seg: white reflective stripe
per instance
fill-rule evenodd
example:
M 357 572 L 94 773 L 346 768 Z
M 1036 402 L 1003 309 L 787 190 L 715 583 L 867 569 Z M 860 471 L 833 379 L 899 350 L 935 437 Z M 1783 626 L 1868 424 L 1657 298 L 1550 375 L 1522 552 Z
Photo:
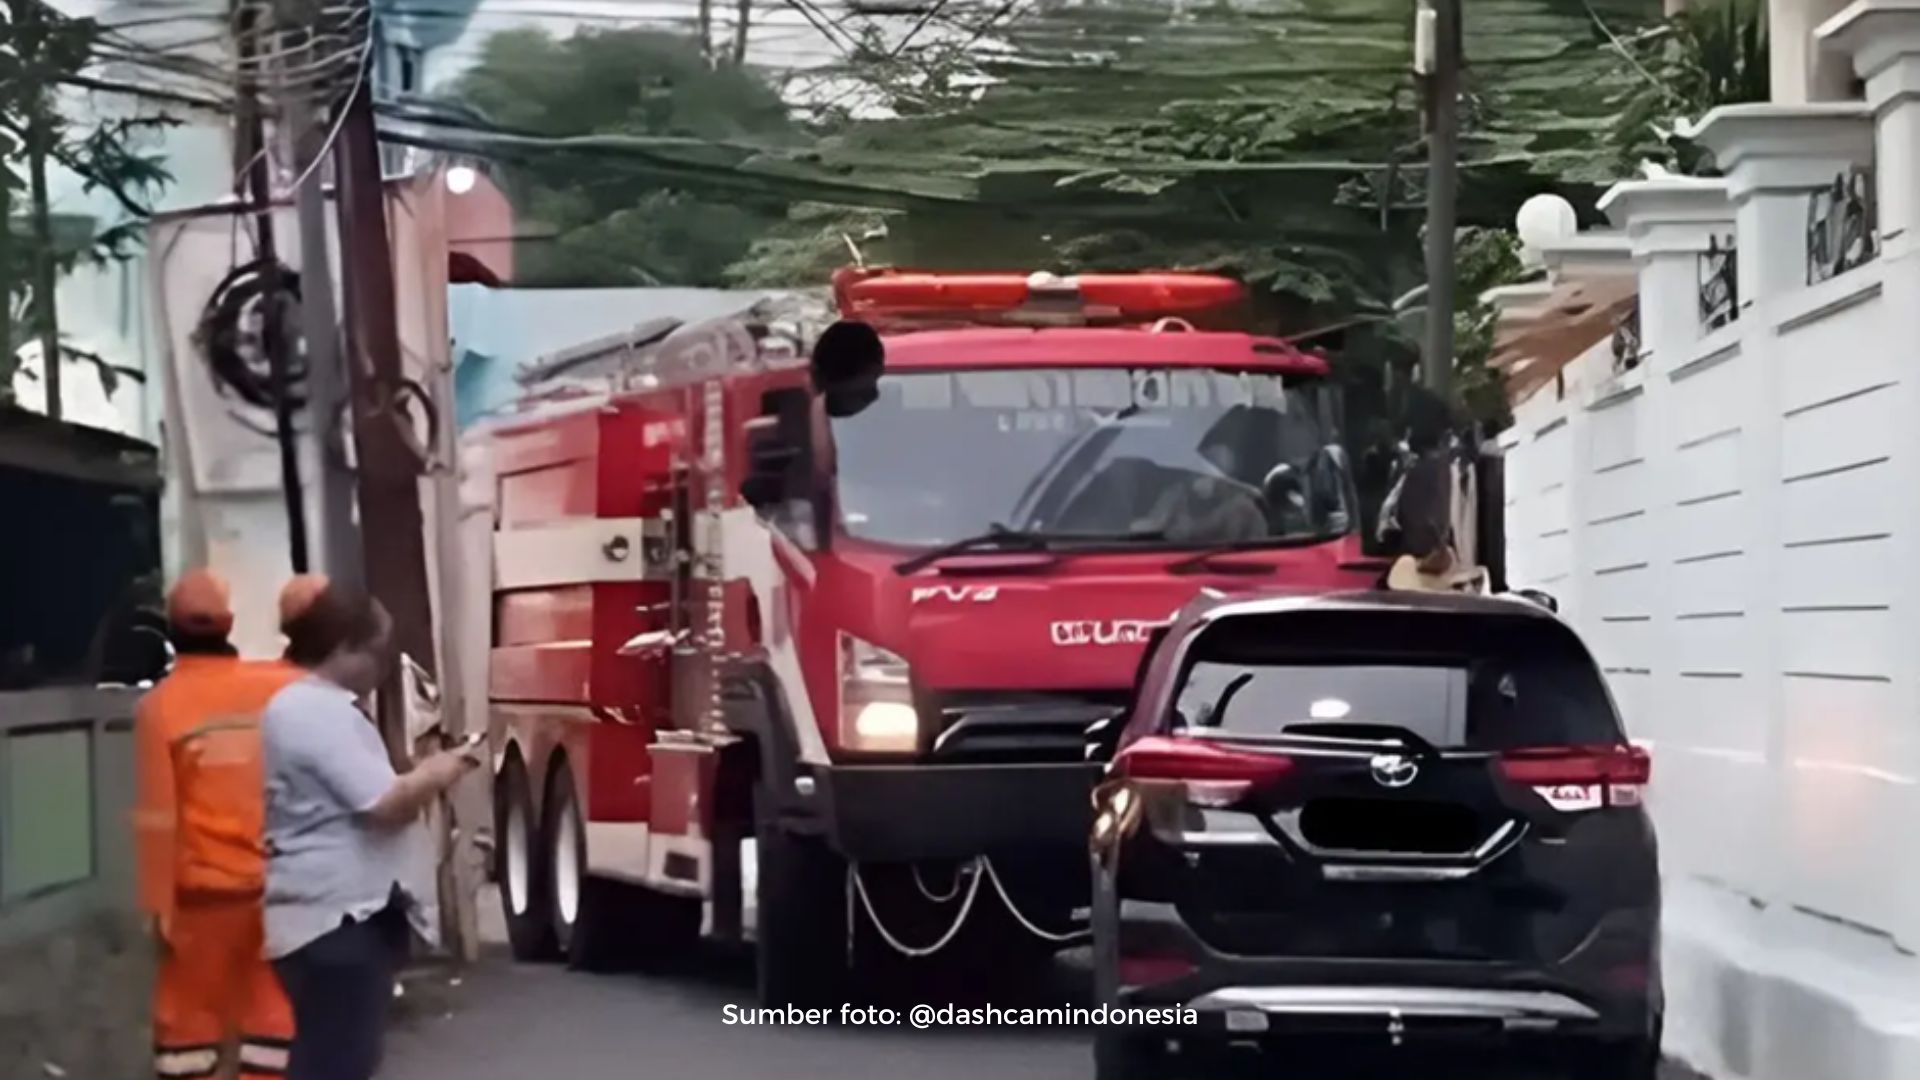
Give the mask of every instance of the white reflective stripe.
M 644 580 L 650 571 L 661 568 L 648 566 L 644 554 L 648 532 L 660 533 L 658 520 L 635 518 L 567 518 L 497 530 L 493 542 L 494 589 L 498 591 L 604 582 L 627 582 Z
M 189 1078 L 211 1075 L 219 1067 L 219 1049 L 214 1047 L 167 1051 L 157 1051 L 155 1055 L 155 1072 L 162 1077 Z
M 265 1045 L 251 1042 L 243 1042 L 240 1047 L 239 1058 L 243 1068 L 264 1070 L 283 1073 L 287 1071 L 291 1053 L 286 1047 Z
M 786 574 L 774 552 L 774 530 L 749 507 L 728 508 L 720 516 L 724 572 L 730 580 L 744 579 L 748 583 L 761 610 L 768 666 L 786 694 L 801 762 L 826 764 L 828 757 L 791 629 L 785 629 Z

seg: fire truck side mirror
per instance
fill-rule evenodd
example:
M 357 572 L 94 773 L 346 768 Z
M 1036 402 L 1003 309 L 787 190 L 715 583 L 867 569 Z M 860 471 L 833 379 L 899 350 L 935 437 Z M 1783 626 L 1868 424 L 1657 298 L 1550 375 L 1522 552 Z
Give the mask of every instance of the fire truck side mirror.
M 818 338 L 811 353 L 810 370 L 813 389 L 823 397 L 826 415 L 836 418 L 852 417 L 862 411 L 879 397 L 877 384 L 885 365 L 885 348 L 877 332 L 865 322 L 842 320 L 827 328 Z
M 793 468 L 802 455 L 801 449 L 785 439 L 778 427 L 751 433 L 748 440 L 748 464 L 741 486 L 741 496 L 751 507 L 766 508 L 785 502 L 791 495 Z
M 807 391 L 796 388 L 767 394 L 763 399 L 761 415 L 748 422 L 746 442 L 748 460 L 740 488 L 742 498 L 756 509 L 769 510 L 807 496 L 811 466 L 809 423 L 811 404 Z

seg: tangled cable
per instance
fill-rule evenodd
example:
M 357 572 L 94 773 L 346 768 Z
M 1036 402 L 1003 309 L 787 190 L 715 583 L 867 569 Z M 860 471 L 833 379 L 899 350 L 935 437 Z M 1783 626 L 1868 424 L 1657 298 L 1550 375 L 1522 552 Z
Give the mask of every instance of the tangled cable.
M 220 392 L 256 408 L 274 409 L 278 400 L 270 359 L 276 349 L 286 358 L 286 392 L 289 406 L 298 409 L 305 401 L 306 364 L 297 325 L 300 296 L 300 274 L 287 267 L 257 259 L 233 268 L 217 285 L 204 308 L 194 334 Z M 277 340 L 267 340 L 267 321 L 263 318 L 254 326 L 252 317 L 261 315 L 267 302 L 281 305 Z M 267 296 L 270 282 L 276 295 Z

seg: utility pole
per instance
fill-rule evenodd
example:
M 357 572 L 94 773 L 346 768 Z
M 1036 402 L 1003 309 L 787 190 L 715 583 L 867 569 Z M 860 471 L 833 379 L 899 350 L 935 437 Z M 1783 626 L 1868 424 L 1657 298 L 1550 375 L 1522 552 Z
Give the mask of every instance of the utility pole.
M 46 80 L 53 66 L 47 55 L 45 6 L 38 1 L 24 5 L 19 16 L 39 42 L 33 57 L 42 70 L 25 72 L 29 83 L 24 141 L 28 159 L 30 210 L 35 246 L 32 289 L 35 301 L 33 309 L 42 348 L 42 371 L 45 393 L 45 415 L 54 422 L 63 419 L 62 381 L 63 369 L 57 303 L 57 274 L 47 176 L 47 157 L 53 148 L 53 108 Z M 11 218 L 0 221 L 0 228 L 11 229 Z
M 752 12 L 752 0 L 737 0 L 734 36 L 731 60 L 735 67 L 744 65 L 749 47 L 750 23 Z
M 302 295 L 301 321 L 306 365 L 308 427 L 319 450 L 315 487 L 318 513 L 319 567 L 331 580 L 353 587 L 363 586 L 359 534 L 354 522 L 354 484 L 352 474 L 335 452 L 337 429 L 349 405 L 349 387 L 341 356 L 338 315 L 329 245 L 325 159 L 331 151 L 329 118 L 305 95 L 290 88 L 281 112 L 290 159 L 301 182 L 296 192 Z M 318 26 L 322 15 L 315 0 L 281 0 L 275 14 L 277 25 L 302 28 Z M 285 31 L 292 44 L 309 31 L 298 29 Z
M 1426 22 L 1430 10 L 1433 53 L 1427 66 L 1427 124 L 1428 146 L 1426 266 L 1427 274 L 1427 321 L 1421 374 L 1426 387 L 1445 400 L 1451 400 L 1454 353 L 1453 320 L 1456 284 L 1455 248 L 1460 80 L 1462 61 L 1461 0 L 1424 0 L 1419 18 Z
M 329 122 L 294 94 L 287 111 L 305 181 L 297 195 L 304 276 L 313 283 L 303 292 L 313 428 L 328 439 L 342 403 L 349 405 L 355 466 L 351 473 L 323 453 L 320 494 L 331 577 L 360 583 L 390 611 L 399 650 L 439 683 L 443 729 L 464 735 L 467 725 L 452 645 L 444 672 L 438 669 L 420 482 L 431 454 L 448 455 L 453 444 L 450 396 L 443 400 L 438 446 L 418 446 L 409 434 L 385 182 L 374 115 L 371 54 Z M 468 782 L 449 792 L 435 818 L 447 856 L 437 871 L 443 944 L 456 959 L 477 960 L 479 936 L 475 904 L 480 875 L 472 839 L 491 815 L 484 788 Z M 396 763 L 411 757 L 404 678 L 398 664 L 377 695 L 379 728 Z M 329 253 L 323 157 L 332 152 L 347 331 L 342 361 Z M 281 16 L 292 26 L 317 26 L 322 5 L 312 0 L 281 0 Z M 460 613 L 455 590 L 442 589 L 443 625 Z M 449 582 L 445 542 L 440 548 L 442 584 Z
M 261 345 L 268 361 L 288 529 L 291 567 L 296 575 L 310 570 L 306 516 L 297 437 L 294 427 L 293 389 L 289 372 L 288 341 L 283 321 L 282 292 L 273 217 L 276 211 L 263 115 L 257 88 L 263 72 L 252 62 L 262 28 L 255 5 L 243 5 L 238 12 L 237 50 L 242 64 L 236 114 L 238 133 L 236 142 L 255 216 L 255 256 L 261 267 L 260 309 L 262 320 Z
M 347 103 L 337 146 L 339 214 L 348 325 L 349 369 L 360 519 L 367 586 L 392 615 L 397 647 L 432 676 L 436 668 L 419 479 L 426 463 L 423 448 L 409 437 L 395 303 L 395 285 L 378 140 L 370 92 L 360 92 Z M 397 669 L 380 695 L 380 725 L 392 751 L 405 754 L 404 705 Z
M 51 124 L 47 113 L 51 108 L 44 90 L 38 90 L 35 97 L 26 132 L 28 146 L 32 219 L 37 250 L 34 271 L 35 309 L 42 348 L 42 372 L 45 382 L 45 416 L 57 422 L 63 418 L 63 363 L 57 307 L 57 275 L 47 175 L 47 162 Z M 11 227 L 10 223 L 0 223 L 0 227 Z

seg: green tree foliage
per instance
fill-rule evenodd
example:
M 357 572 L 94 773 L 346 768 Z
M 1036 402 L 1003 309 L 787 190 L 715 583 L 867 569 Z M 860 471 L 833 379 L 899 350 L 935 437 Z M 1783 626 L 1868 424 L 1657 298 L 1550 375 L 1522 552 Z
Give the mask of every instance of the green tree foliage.
M 163 115 L 112 118 L 83 123 L 63 113 L 57 92 L 95 61 L 106 32 L 96 20 L 65 16 L 40 0 L 0 0 L 0 218 L 8 225 L 0 234 L 0 277 L 7 289 L 0 311 L 0 404 L 10 403 L 18 348 L 29 335 L 63 356 L 82 356 L 102 365 L 102 377 L 111 392 L 116 372 L 98 357 L 87 356 L 61 343 L 53 287 L 60 277 L 83 262 L 105 263 L 130 257 L 143 233 L 152 194 L 171 179 L 156 157 L 141 151 L 145 135 L 176 122 Z M 55 215 L 48 203 L 45 177 L 49 165 L 58 165 L 80 178 L 86 191 L 105 190 L 127 214 L 120 223 L 100 230 L 91 221 Z
M 1480 297 L 1489 290 L 1521 280 L 1524 275 L 1518 238 L 1514 233 L 1500 229 L 1470 228 L 1460 230 L 1457 239 L 1460 303 L 1455 314 L 1456 362 L 1456 392 L 1466 413 L 1492 431 L 1503 429 L 1511 422 L 1503 377 L 1487 365 L 1494 351 L 1498 311 Z
M 799 135 L 778 93 L 742 66 L 711 66 L 693 38 L 655 31 L 588 29 L 564 40 L 533 28 L 497 33 L 488 39 L 481 58 L 455 88 L 461 102 L 507 131 L 546 136 L 631 135 L 680 137 L 717 142 L 748 140 L 789 145 Z M 509 170 L 509 184 L 523 217 L 552 234 L 549 242 L 522 245 L 520 278 L 524 283 L 546 285 L 717 285 L 754 240 L 785 221 L 786 200 L 728 195 L 711 198 L 581 154 L 555 151 L 518 158 Z
M 798 140 L 771 92 L 732 66 L 714 67 L 688 39 L 634 32 L 592 34 L 569 43 L 526 32 L 499 36 L 461 93 L 502 128 L 554 135 L 629 134 L 653 139 L 622 159 L 545 150 L 519 157 L 520 204 L 560 232 L 548 256 L 527 261 L 542 280 L 566 274 L 602 282 L 817 284 L 885 209 L 895 238 L 889 259 L 942 268 L 1051 265 L 1056 270 L 1175 267 L 1234 272 L 1267 296 L 1268 329 L 1290 334 L 1343 325 L 1349 332 L 1314 339 L 1337 350 L 1359 387 L 1391 386 L 1413 360 L 1409 337 L 1394 324 L 1393 300 L 1421 282 L 1425 144 L 1410 51 L 1414 5 L 1408 0 L 945 0 L 926 10 L 926 30 L 908 43 L 855 23 L 844 63 L 827 73 L 861 93 L 797 101 L 818 122 Z M 1659 0 L 1476 0 L 1467 10 L 1461 220 L 1467 226 L 1504 227 L 1524 197 L 1554 190 L 1585 204 L 1618 174 L 1610 133 L 1641 78 L 1622 50 L 1661 24 Z M 767 192 L 763 199 L 685 191 L 672 186 L 673 156 Z M 693 228 L 706 197 L 739 212 Z M 711 153 L 662 142 L 677 134 L 727 144 Z
M 1609 140 L 1616 150 L 1615 167 L 1628 174 L 1645 160 L 1690 175 L 1709 170 L 1710 157 L 1674 133 L 1681 119 L 1696 120 L 1718 105 L 1766 101 L 1770 93 L 1769 56 L 1764 4 L 1759 0 L 1706 0 L 1680 13 L 1653 32 L 1619 46 L 1624 57 L 1640 77 L 1625 98 Z
M 974 8 L 940 40 L 911 50 L 861 49 L 844 66 L 893 110 L 891 118 L 844 122 L 817 145 L 822 166 L 908 187 L 928 176 L 966 179 L 972 207 L 990 208 L 1002 222 L 1024 221 L 1038 242 L 1029 257 L 1061 270 L 1173 267 L 1231 272 L 1270 296 L 1268 329 L 1292 334 L 1337 325 L 1349 330 L 1321 340 L 1337 350 L 1350 377 L 1350 396 L 1383 398 L 1413 370 L 1414 342 L 1392 319 L 1394 299 L 1423 281 L 1424 145 L 1419 88 L 1411 72 L 1412 4 L 1407 0 L 1091 0 Z M 1612 131 L 1642 77 L 1615 42 L 1638 41 L 1662 24 L 1658 0 L 1477 0 L 1467 6 L 1460 217 L 1468 226 L 1505 228 L 1526 196 L 1554 190 L 1585 204 L 1617 177 Z M 950 229 L 950 244 L 911 246 L 912 262 L 954 268 L 1002 265 L 1011 249 L 1002 232 Z M 1476 413 L 1498 420 L 1499 390 L 1493 378 L 1464 369 L 1461 385 Z M 1471 369 L 1485 356 L 1473 343 L 1491 333 L 1490 315 L 1463 305 L 1462 364 Z M 1477 296 L 1481 249 L 1463 251 L 1462 300 Z M 908 221 L 949 214 L 940 209 L 914 209 Z
M 871 258 L 882 258 L 890 215 L 876 210 L 846 208 L 810 202 L 795 204 L 787 219 L 755 240 L 749 252 L 726 270 L 728 284 L 747 288 L 773 288 L 821 285 L 839 268 Z

